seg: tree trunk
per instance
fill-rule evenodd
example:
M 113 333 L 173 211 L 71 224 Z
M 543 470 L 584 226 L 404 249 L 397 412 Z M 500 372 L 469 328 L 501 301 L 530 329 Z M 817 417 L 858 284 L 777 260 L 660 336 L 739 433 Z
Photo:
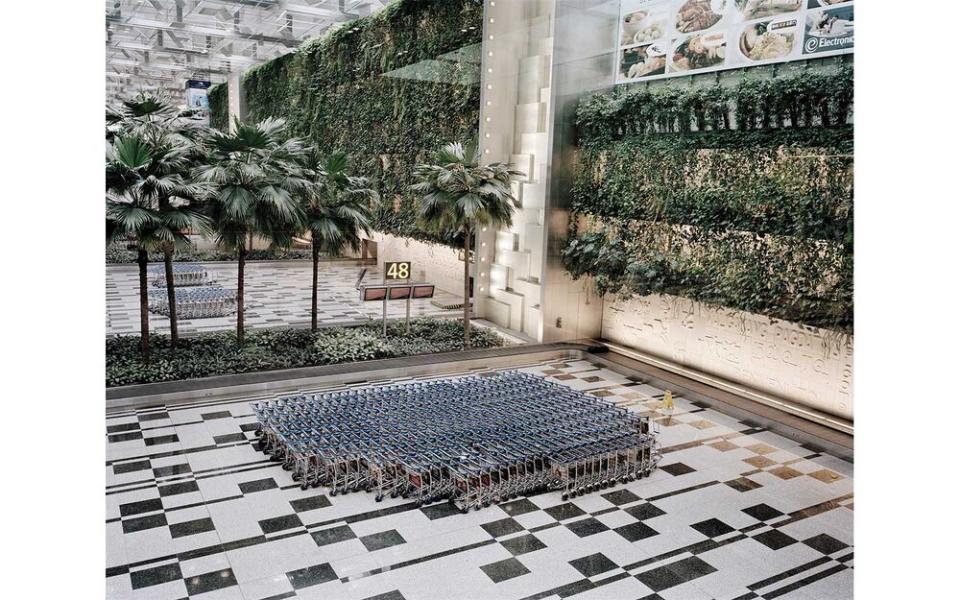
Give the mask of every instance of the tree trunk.
M 315 332 L 318 327 L 318 279 L 319 257 L 319 243 L 315 238 L 312 242 L 312 257 L 313 261 L 312 280 L 312 292 L 311 315 L 311 330 Z
M 138 249 L 137 261 L 139 268 L 140 311 L 140 335 L 141 339 L 140 343 L 141 357 L 144 363 L 149 363 L 150 358 L 149 335 L 149 313 L 147 279 L 147 272 L 148 256 L 146 250 Z
M 470 314 L 471 310 L 470 285 L 470 265 L 469 258 L 471 229 L 467 227 L 464 233 L 464 295 L 463 314 L 464 336 L 464 350 L 470 349 Z
M 238 277 L 237 300 L 237 337 L 238 345 L 244 345 L 244 273 L 246 250 L 245 244 L 242 241 L 238 251 Z
M 169 311 L 170 341 L 171 349 L 176 349 L 178 342 L 178 331 L 176 305 L 175 287 L 173 271 L 173 248 L 165 245 L 164 250 L 164 265 Z

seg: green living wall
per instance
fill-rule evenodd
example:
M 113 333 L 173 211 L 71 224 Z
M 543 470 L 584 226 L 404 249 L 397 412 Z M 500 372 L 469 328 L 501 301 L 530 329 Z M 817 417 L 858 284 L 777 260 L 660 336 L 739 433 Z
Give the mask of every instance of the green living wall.
M 344 150 L 353 157 L 353 170 L 374 180 L 383 201 L 376 214 L 375 228 L 383 232 L 430 241 L 456 244 L 454 237 L 422 230 L 416 224 L 413 197 L 408 191 L 413 165 L 428 158 L 428 154 L 448 141 L 466 141 L 477 136 L 480 98 L 479 74 L 482 10 L 482 0 L 398 0 L 373 15 L 348 23 L 320 38 L 303 43 L 296 51 L 249 70 L 242 79 L 248 120 L 278 117 L 286 119 L 292 134 L 306 138 L 323 151 Z
M 577 112 L 579 156 L 572 201 L 571 235 L 562 257 L 573 277 L 592 275 L 598 291 L 626 296 L 666 294 L 816 327 L 853 332 L 853 74 L 851 65 L 842 63 L 827 69 L 801 69 L 775 77 L 748 71 L 738 80 L 691 86 L 691 80 L 670 80 L 666 85 L 625 87 L 583 98 Z
M 228 86 L 225 82 L 210 87 L 208 94 L 208 98 L 210 109 L 210 127 L 226 132 L 229 126 Z

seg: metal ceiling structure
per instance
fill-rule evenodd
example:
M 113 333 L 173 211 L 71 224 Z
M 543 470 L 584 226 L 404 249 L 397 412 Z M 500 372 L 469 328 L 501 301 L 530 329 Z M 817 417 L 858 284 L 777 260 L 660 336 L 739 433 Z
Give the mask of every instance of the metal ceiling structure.
M 174 99 L 182 98 L 186 81 L 192 79 L 223 82 L 231 71 L 241 70 L 294 50 L 303 40 L 321 35 L 333 25 L 365 16 L 382 8 L 389 0 L 106 0 L 106 80 L 107 102 L 112 103 L 142 91 L 166 92 Z

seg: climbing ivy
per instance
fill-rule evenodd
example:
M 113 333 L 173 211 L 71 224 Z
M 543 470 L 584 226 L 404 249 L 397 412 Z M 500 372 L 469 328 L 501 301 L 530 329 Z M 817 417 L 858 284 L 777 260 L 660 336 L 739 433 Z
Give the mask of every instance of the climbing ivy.
M 599 292 L 632 295 L 667 294 L 816 327 L 853 331 L 853 183 L 852 68 L 845 65 L 830 71 L 802 71 L 781 77 L 763 79 L 747 75 L 734 85 L 631 87 L 585 97 L 578 108 L 579 158 L 573 189 L 571 235 L 563 254 L 564 264 L 574 277 L 592 276 Z
M 445 142 L 476 137 L 479 123 L 479 76 L 482 0 L 398 0 L 375 14 L 345 24 L 322 37 L 305 42 L 296 51 L 260 65 L 244 74 L 243 85 L 248 120 L 258 120 L 268 117 L 285 118 L 292 134 L 306 138 L 323 150 L 342 149 L 351 155 L 355 170 L 373 179 L 384 203 L 376 212 L 375 228 L 384 232 L 454 245 L 454 237 L 423 230 L 416 224 L 414 199 L 409 191 L 412 167 Z
M 208 91 L 208 99 L 210 110 L 210 127 L 226 132 L 229 126 L 228 87 L 226 83 L 211 86 Z

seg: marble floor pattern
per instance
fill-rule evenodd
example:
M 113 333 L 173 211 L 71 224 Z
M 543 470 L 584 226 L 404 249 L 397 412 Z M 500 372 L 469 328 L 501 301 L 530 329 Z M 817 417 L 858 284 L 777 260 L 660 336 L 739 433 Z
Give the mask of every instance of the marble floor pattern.
M 108 599 L 240 599 L 427 600 L 440 599 L 745 600 L 760 599 L 821 600 L 853 598 L 853 465 L 812 444 L 793 441 L 750 421 L 737 420 L 703 404 L 677 397 L 671 416 L 660 408 L 663 390 L 584 361 L 530 365 L 523 368 L 637 411 L 654 413 L 660 425 L 664 459 L 651 477 L 562 502 L 559 492 L 547 492 L 461 515 L 446 503 L 420 507 L 400 498 L 376 503 L 371 493 L 328 496 L 323 488 L 301 491 L 282 468 L 254 449 L 252 400 L 207 402 L 113 413 L 106 418 L 106 584 Z
M 305 261 L 283 262 L 249 262 L 245 270 L 245 323 L 249 329 L 263 328 L 309 326 L 311 297 L 312 265 Z M 352 324 L 373 319 L 379 321 L 382 315 L 382 304 L 378 302 L 361 302 L 355 284 L 362 267 L 347 262 L 321 263 L 318 288 L 318 320 L 323 325 Z M 137 265 L 108 265 L 106 271 L 106 335 L 139 333 L 139 291 Z M 223 317 L 178 320 L 180 333 L 185 334 L 235 329 L 236 315 Z M 225 288 L 236 289 L 237 267 L 235 263 L 205 263 L 212 278 Z M 444 310 L 433 305 L 429 299 L 418 299 L 411 302 L 411 316 L 457 316 L 457 310 Z M 150 313 L 150 331 L 169 332 L 169 321 L 166 316 Z M 405 317 L 405 301 L 392 301 L 388 303 L 389 318 Z M 436 300 L 451 304 L 459 301 L 457 295 L 436 289 Z M 380 282 L 380 274 L 375 266 L 369 268 L 364 282 Z

